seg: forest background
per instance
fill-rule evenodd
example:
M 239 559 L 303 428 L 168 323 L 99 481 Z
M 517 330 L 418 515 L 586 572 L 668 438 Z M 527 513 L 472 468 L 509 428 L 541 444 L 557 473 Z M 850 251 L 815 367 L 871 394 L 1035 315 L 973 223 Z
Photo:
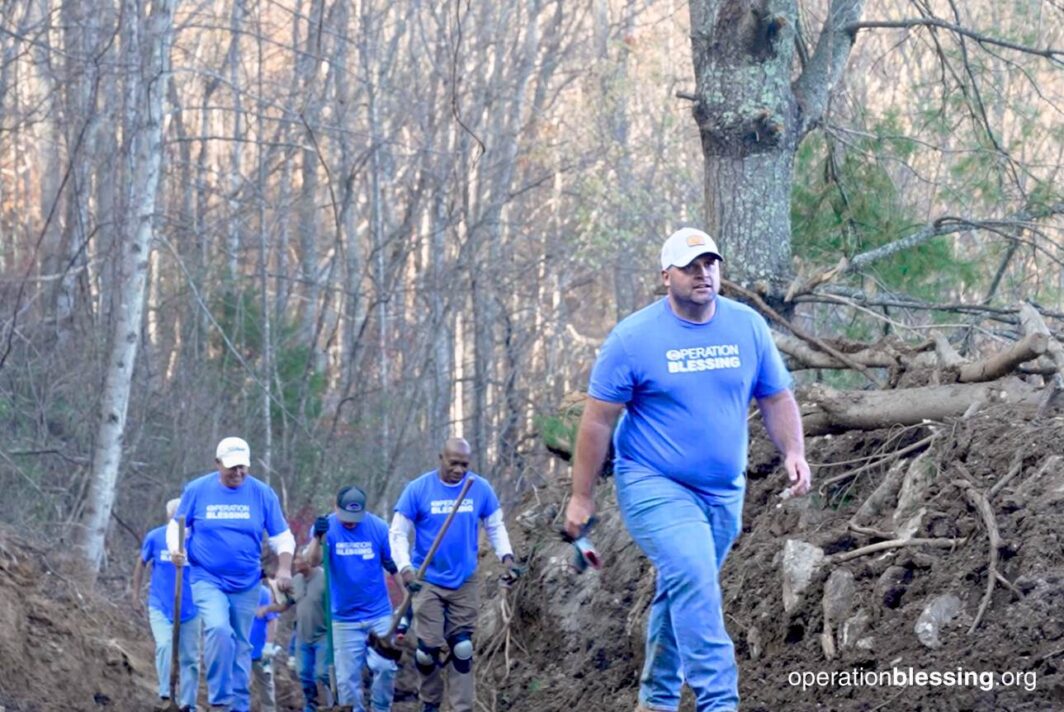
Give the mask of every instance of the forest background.
M 677 226 L 704 226 L 720 238 L 727 276 L 785 312 L 808 335 L 858 342 L 890 337 L 914 346 L 939 329 L 966 355 L 1014 341 L 1016 302 L 1030 301 L 1058 336 L 1064 285 L 1061 194 L 1064 7 L 1052 0 L 948 2 L 594 0 L 590 2 L 265 0 L 0 0 L 0 519 L 30 533 L 43 530 L 80 551 L 91 572 L 120 579 L 142 533 L 161 522 L 164 504 L 189 479 L 211 469 L 216 440 L 237 433 L 252 443 L 253 472 L 274 486 L 297 521 L 327 507 L 335 488 L 355 480 L 368 490 L 374 510 L 384 515 L 407 479 L 432 467 L 442 439 L 461 434 L 474 445 L 474 466 L 510 494 L 554 480 L 563 472 L 541 442 L 564 395 L 583 388 L 597 346 L 615 321 L 656 297 L 660 241 Z M 857 371 L 797 370 L 799 381 L 855 387 L 868 383 Z

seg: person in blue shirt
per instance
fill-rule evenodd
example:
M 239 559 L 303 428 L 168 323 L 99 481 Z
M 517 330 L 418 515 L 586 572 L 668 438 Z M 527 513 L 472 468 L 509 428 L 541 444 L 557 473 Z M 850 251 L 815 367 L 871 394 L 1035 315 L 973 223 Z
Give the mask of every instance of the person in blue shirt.
M 646 655 L 640 683 L 638 710 L 664 712 L 678 710 L 683 682 L 693 690 L 698 712 L 738 709 L 738 677 L 733 645 L 724 625 L 719 569 L 740 530 L 748 440 L 747 419 L 750 400 L 756 400 L 769 435 L 780 451 L 789 481 L 788 496 L 808 493 L 811 477 L 805 454 L 801 420 L 788 375 L 764 319 L 749 307 L 719 295 L 721 255 L 710 235 L 690 227 L 674 232 L 663 244 L 660 264 L 667 297 L 623 319 L 608 336 L 596 359 L 576 440 L 571 498 L 566 511 L 566 531 L 577 536 L 594 513 L 593 487 L 613 438 L 615 478 L 619 507 L 627 529 L 657 570 L 657 583 L 647 625 Z
M 273 660 L 280 648 L 275 643 L 276 635 L 276 620 L 280 614 L 276 611 L 270 587 L 264 582 L 259 589 L 259 605 L 249 635 L 254 686 L 257 689 L 260 703 L 259 712 L 276 712 L 276 691 L 273 667 Z
M 166 543 L 166 524 L 153 529 L 146 534 L 133 572 L 131 587 L 134 610 L 143 616 L 144 604 L 140 594 L 144 571 L 151 571 L 148 598 L 148 615 L 155 646 L 155 657 L 159 696 L 164 701 L 171 699 L 170 678 L 172 658 L 172 628 L 174 620 L 174 598 L 176 579 L 176 570 Z M 192 597 L 187 565 L 182 580 L 179 643 L 179 704 L 182 711 L 195 709 L 199 678 L 200 622 L 197 609 Z M 175 498 L 166 503 L 167 520 L 172 518 L 181 499 Z
M 218 470 L 187 483 L 176 513 L 167 530 L 167 539 L 174 552 L 178 534 L 178 520 L 183 519 L 189 532 L 187 558 L 190 564 L 192 595 L 202 617 L 204 632 L 204 660 L 207 676 L 208 700 L 212 707 L 237 712 L 249 712 L 250 630 L 258 606 L 263 532 L 267 535 L 270 547 L 278 556 L 276 583 L 281 591 L 291 590 L 291 564 L 295 543 L 276 494 L 269 486 L 248 474 L 250 450 L 245 440 L 229 436 L 218 443 L 215 460 Z
M 445 442 L 439 457 L 439 468 L 423 474 L 408 484 L 396 504 L 390 531 L 392 550 L 405 584 L 414 591 L 414 627 L 418 639 L 415 662 L 420 674 L 419 694 L 422 712 L 437 712 L 442 704 L 444 691 L 442 668 L 447 665 L 449 697 L 453 712 L 472 712 L 475 708 L 475 689 L 472 671 L 474 646 L 472 638 L 479 611 L 477 584 L 474 575 L 477 567 L 479 525 L 483 523 L 494 550 L 505 567 L 504 582 L 511 583 L 520 575 L 520 568 L 516 565 L 497 495 L 486 479 L 470 471 L 471 448 L 463 438 L 451 438 Z M 466 478 L 474 480 L 421 581 L 415 581 L 415 569 L 421 566 L 433 541 L 455 504 L 455 499 Z M 440 654 L 445 644 L 450 650 L 446 659 Z
M 395 575 L 398 570 L 393 560 L 388 538 L 388 527 L 382 519 L 366 511 L 366 493 L 357 486 L 347 486 L 338 491 L 334 513 L 315 519 L 314 536 L 307 548 L 306 556 L 311 567 L 323 561 L 323 542 L 329 556 L 328 564 L 334 658 L 340 706 L 351 706 L 354 712 L 364 712 L 362 672 L 367 663 L 372 675 L 370 705 L 373 712 L 388 712 L 392 705 L 397 664 L 381 656 L 368 645 L 369 633 L 385 635 L 390 627 L 391 607 L 383 572 Z

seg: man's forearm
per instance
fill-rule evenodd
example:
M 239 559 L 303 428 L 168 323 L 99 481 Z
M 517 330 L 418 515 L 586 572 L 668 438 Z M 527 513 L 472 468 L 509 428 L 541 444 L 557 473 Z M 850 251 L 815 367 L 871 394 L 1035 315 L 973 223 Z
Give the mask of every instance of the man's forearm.
M 771 439 L 782 454 L 804 457 L 805 453 L 804 436 L 800 412 L 797 402 L 790 390 L 786 390 L 759 401 L 763 420 L 767 431 Z
M 576 441 L 572 474 L 573 482 L 573 494 L 579 496 L 591 496 L 598 475 L 608 454 L 615 419 L 604 418 L 590 410 L 586 410 L 581 420 Z
M 307 546 L 306 555 L 308 562 L 311 566 L 316 566 L 322 563 L 323 552 L 320 539 L 316 537 L 313 537 Z

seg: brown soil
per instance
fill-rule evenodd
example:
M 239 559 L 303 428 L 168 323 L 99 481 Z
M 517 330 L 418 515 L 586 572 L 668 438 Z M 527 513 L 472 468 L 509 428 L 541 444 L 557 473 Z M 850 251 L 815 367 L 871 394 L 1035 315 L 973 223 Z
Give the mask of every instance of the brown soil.
M 752 442 L 743 532 L 722 572 L 727 621 L 740 665 L 742 709 L 754 711 L 797 710 L 1064 710 L 1064 471 L 1058 465 L 1038 473 L 1047 458 L 1062 453 L 1064 418 L 1025 420 L 1030 415 L 1001 407 L 936 428 L 938 436 L 927 455 L 934 476 L 923 499 L 927 512 L 915 537 L 967 538 L 953 549 L 918 547 L 897 548 L 821 568 L 795 609 L 785 614 L 782 602 L 781 549 L 788 538 L 820 546 L 829 555 L 882 540 L 849 531 L 846 523 L 879 482 L 889 462 L 802 499 L 776 506 L 784 484 L 775 451 L 761 433 Z M 509 672 L 500 652 L 491 657 L 482 678 L 498 683 L 486 700 L 491 710 L 632 710 L 635 704 L 647 606 L 653 587 L 653 572 L 621 527 L 611 486 L 599 487 L 602 521 L 594 535 L 607 566 L 602 572 L 577 576 L 563 570 L 568 546 L 542 534 L 557 527 L 564 489 L 538 493 L 517 516 L 517 531 L 531 537 L 523 546 L 531 553 L 531 572 L 518 591 L 511 625 Z M 931 427 L 895 431 L 857 432 L 813 439 L 807 446 L 815 480 L 821 482 L 925 438 Z M 821 647 L 823 585 L 834 568 L 847 568 L 856 578 L 855 608 L 869 615 L 867 648 L 849 647 L 829 661 Z M 968 634 L 987 586 L 988 538 L 982 519 L 953 482 L 965 476 L 984 494 L 1015 465 L 1021 469 L 992 499 L 992 507 L 1003 543 L 999 568 L 1016 592 L 998 584 L 978 628 Z M 791 674 L 872 671 L 894 670 L 983 675 L 960 685 L 845 685 L 840 679 L 807 689 L 790 684 Z M 924 647 L 913 628 L 930 599 L 949 592 L 961 599 L 962 613 L 942 629 L 939 649 Z M 496 625 L 497 598 L 487 605 L 481 641 L 489 650 L 506 638 L 507 627 Z M 684 710 L 695 709 L 685 692 Z M 998 675 L 991 690 L 987 674 Z
M 965 539 L 954 548 L 899 547 L 819 569 L 797 606 L 785 614 L 781 597 L 781 553 L 786 540 L 795 539 L 819 546 L 830 556 L 880 540 L 848 530 L 847 522 L 890 466 L 889 460 L 803 499 L 776 506 L 783 483 L 774 449 L 759 434 L 752 445 L 744 530 L 723 570 L 727 617 L 740 666 L 744 711 L 803 710 L 1064 710 L 1064 470 L 1042 467 L 1064 442 L 1064 418 L 1028 419 L 1026 415 L 1001 406 L 936 428 L 938 436 L 925 455 L 935 473 L 922 499 L 926 511 L 916 537 Z M 478 710 L 626 712 L 635 706 L 646 610 L 653 587 L 653 572 L 620 523 L 611 485 L 599 487 L 601 516 L 594 539 L 607 567 L 577 576 L 568 569 L 571 548 L 556 537 L 566 483 L 534 491 L 509 516 L 514 547 L 527 558 L 529 571 L 516 588 L 502 593 L 490 580 L 497 570 L 486 550 L 482 564 L 483 610 L 478 636 Z M 9 710 L 150 710 L 155 698 L 151 637 L 146 624 L 132 618 L 127 606 L 88 592 L 41 548 L 5 532 L 0 535 L 0 707 Z M 932 432 L 929 426 L 896 431 L 856 432 L 813 439 L 807 446 L 819 483 L 919 441 Z M 857 586 L 853 609 L 869 616 L 862 646 L 844 647 L 829 661 L 821 647 L 824 581 L 838 567 L 851 571 Z M 893 670 L 1020 675 L 1012 686 L 979 678 L 966 686 L 846 685 L 837 680 L 807 689 L 789 683 L 795 674 Z M 978 628 L 969 635 L 987 585 L 988 539 L 984 522 L 954 482 L 966 477 L 983 494 L 1017 465 L 1017 475 L 990 500 L 1002 541 L 999 569 L 1013 590 L 999 583 Z M 948 592 L 960 597 L 962 613 L 940 631 L 941 648 L 925 648 L 914 632 L 914 624 L 930 600 Z M 300 694 L 290 672 L 281 664 L 277 694 L 283 710 L 299 709 Z M 395 712 L 412 712 L 418 708 L 410 697 L 416 678 L 405 659 Z M 686 695 L 683 709 L 695 709 Z

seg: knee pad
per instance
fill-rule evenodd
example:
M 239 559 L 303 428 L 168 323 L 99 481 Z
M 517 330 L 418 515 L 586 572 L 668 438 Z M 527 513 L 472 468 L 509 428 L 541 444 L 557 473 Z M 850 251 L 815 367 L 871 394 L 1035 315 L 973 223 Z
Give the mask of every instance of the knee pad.
M 424 675 L 429 675 L 438 667 L 440 647 L 429 647 L 419 640 L 417 648 L 415 652 L 415 664 L 420 673 Z
M 448 639 L 448 644 L 451 650 L 451 657 L 453 665 L 456 671 L 462 674 L 469 673 L 472 667 L 472 662 L 474 651 L 474 647 L 471 638 L 471 633 L 467 632 L 462 632 L 455 635 Z

